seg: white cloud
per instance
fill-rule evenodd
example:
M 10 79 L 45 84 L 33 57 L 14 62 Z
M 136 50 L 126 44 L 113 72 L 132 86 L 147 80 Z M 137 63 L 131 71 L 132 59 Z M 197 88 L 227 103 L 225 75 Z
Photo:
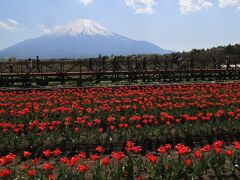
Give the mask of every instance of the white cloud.
M 85 6 L 86 6 L 92 3 L 94 1 L 92 0 L 80 0 L 81 3 Z
M 13 31 L 17 30 L 17 27 L 19 24 L 16 20 L 12 19 L 8 19 L 8 20 L 4 22 L 2 21 L 0 21 L 0 29 L 4 29 L 9 31 Z
M 11 31 L 15 29 L 7 24 L 7 23 L 0 21 L 0 29 L 10 30 Z
M 47 34 L 52 32 L 60 28 L 62 26 L 58 26 L 58 25 L 54 27 L 50 28 L 47 27 L 43 24 L 41 24 L 37 26 L 39 28 L 45 33 Z
M 219 0 L 219 6 L 220 8 L 231 7 L 238 7 L 236 8 L 240 9 L 240 0 Z
M 198 12 L 202 10 L 203 9 L 208 8 L 214 5 L 213 4 L 211 1 L 212 0 L 179 0 L 178 3 L 180 7 L 180 10 L 182 14 L 185 14 L 189 12 Z
M 153 11 L 153 6 L 156 5 L 156 4 L 155 0 L 125 0 L 125 1 L 127 5 L 128 6 L 132 7 L 135 11 L 135 13 L 145 13 L 152 14 L 154 10 Z
M 47 28 L 45 25 L 41 24 L 37 26 L 39 27 L 37 28 L 39 28 L 45 33 L 50 33 L 51 31 L 51 29 Z
M 8 23 L 12 25 L 13 26 L 18 26 L 19 24 L 20 23 L 16 22 L 16 20 L 9 18 L 8 21 Z

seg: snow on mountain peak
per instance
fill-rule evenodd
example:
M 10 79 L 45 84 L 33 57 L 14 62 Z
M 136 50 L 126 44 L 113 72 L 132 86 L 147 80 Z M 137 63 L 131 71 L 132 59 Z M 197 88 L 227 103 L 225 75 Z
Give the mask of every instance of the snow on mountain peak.
M 107 29 L 96 22 L 92 20 L 87 19 L 83 19 L 81 20 L 77 20 L 68 24 L 67 25 L 55 28 L 51 33 L 51 34 L 56 35 L 72 35 L 70 36 L 83 35 L 93 36 L 97 35 L 108 36 L 112 36 L 113 34 L 107 30 Z

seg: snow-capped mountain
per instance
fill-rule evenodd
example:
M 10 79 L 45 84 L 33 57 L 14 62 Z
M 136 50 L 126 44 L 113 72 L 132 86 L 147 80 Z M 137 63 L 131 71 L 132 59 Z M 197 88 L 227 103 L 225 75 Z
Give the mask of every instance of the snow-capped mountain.
M 152 53 L 157 54 L 166 54 L 172 52 L 172 51 L 162 49 L 155 45 L 148 42 L 142 41 L 138 41 L 127 38 L 109 31 L 105 28 L 94 21 L 90 20 L 78 20 L 64 26 L 55 28 L 48 33 L 40 37 L 26 40 L 10 47 L 0 51 L 0 57 L 6 58 L 10 57 L 25 58 L 33 58 L 37 56 L 41 58 L 83 58 L 98 57 L 99 54 L 104 55 L 123 55 L 144 54 L 148 54 Z
M 94 21 L 86 19 L 82 20 L 78 20 L 71 23 L 67 25 L 62 27 L 58 27 L 54 29 L 51 33 L 51 35 L 57 35 L 59 36 L 64 35 L 77 36 L 81 35 L 96 36 L 96 35 L 103 36 L 110 36 L 114 35 L 105 28 L 99 24 Z

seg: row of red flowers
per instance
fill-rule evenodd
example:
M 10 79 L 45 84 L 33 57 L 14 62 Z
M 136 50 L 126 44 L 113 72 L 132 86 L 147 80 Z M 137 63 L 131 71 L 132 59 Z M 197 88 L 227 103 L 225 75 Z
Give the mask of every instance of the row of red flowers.
M 62 91 L 47 91 L 17 92 L 0 92 L 0 137 L 0 149 L 9 152 L 13 152 L 12 149 L 33 149 L 37 147 L 41 150 L 51 147 L 58 147 L 65 146 L 69 150 L 81 146 L 81 144 L 92 145 L 100 144 L 103 145 L 110 143 L 114 146 L 124 146 L 123 144 L 127 139 L 131 139 L 142 144 L 150 139 L 154 139 L 164 143 L 170 143 L 169 140 L 175 140 L 179 142 L 196 141 L 205 141 L 212 137 L 214 139 L 224 139 L 228 138 L 232 140 L 240 135 L 240 83 L 225 83 L 218 84 L 180 85 L 176 86 L 146 87 L 123 87 L 115 89 L 107 87 L 103 88 L 69 89 Z
M 18 156 L 12 153 L 7 154 L 4 156 L 0 157 L 0 177 L 11 178 L 36 178 L 62 179 L 77 178 L 82 179 L 87 178 L 91 179 L 95 177 L 102 179 L 113 178 L 111 179 L 129 178 L 133 179 L 136 178 L 140 179 L 151 178 L 182 178 L 186 177 L 193 178 L 201 177 L 208 174 L 213 171 L 216 177 L 224 176 L 233 178 L 240 174 L 240 144 L 238 141 L 234 141 L 232 145 L 224 146 L 224 141 L 216 141 L 212 144 L 208 144 L 198 149 L 190 149 L 189 147 L 182 144 L 177 144 L 174 148 L 169 144 L 159 147 L 156 152 L 148 152 L 145 156 L 141 155 L 141 147 L 137 145 L 132 141 L 127 141 L 124 151 L 114 151 L 108 156 L 103 156 L 104 148 L 101 146 L 97 146 L 94 153 L 88 156 L 85 152 L 81 152 L 71 157 L 67 157 L 64 152 L 57 148 L 53 150 L 48 149 L 42 152 L 41 157 L 35 157 L 33 152 L 27 151 L 23 151 L 22 155 Z

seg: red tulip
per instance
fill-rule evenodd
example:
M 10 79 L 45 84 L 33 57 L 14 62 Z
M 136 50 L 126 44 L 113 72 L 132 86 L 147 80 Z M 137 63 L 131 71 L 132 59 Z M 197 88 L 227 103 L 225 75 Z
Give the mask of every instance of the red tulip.
M 101 146 L 97 146 L 96 151 L 100 153 L 104 151 L 103 147 Z
M 196 151 L 195 150 L 194 155 L 196 159 L 200 159 L 202 155 L 200 151 Z
M 214 149 L 216 154 L 220 154 L 221 152 L 221 148 L 219 147 L 217 147 Z
M 171 144 L 166 144 L 165 147 L 167 150 L 171 150 L 172 147 Z
M 110 159 L 107 157 L 105 157 L 101 159 L 101 164 L 105 166 L 106 166 L 110 164 Z
M 190 159 L 186 159 L 185 162 L 186 166 L 189 167 L 191 166 L 191 160 Z
M 57 148 L 57 149 L 54 150 L 53 153 L 55 156 L 59 156 L 62 152 L 61 150 Z
M 163 146 L 161 146 L 156 150 L 162 154 L 165 154 L 166 150 L 167 149 Z
M 85 159 L 86 157 L 86 153 L 85 152 L 81 152 L 80 151 L 79 156 L 81 159 Z
M 152 154 L 147 154 L 146 156 L 149 161 L 154 164 L 157 162 L 157 156 L 156 156 Z
M 118 161 L 124 158 L 125 156 L 123 152 L 112 152 L 111 155 L 114 159 L 118 160 Z
M 41 158 L 36 158 L 36 157 L 30 161 L 35 165 L 39 163 L 40 159 Z
M 24 169 L 28 170 L 29 168 L 30 170 L 30 165 L 29 164 L 25 164 L 24 167 Z
M 100 156 L 96 154 L 92 154 L 90 157 L 91 160 L 95 161 L 99 159 L 100 157 Z
M 85 164 L 82 164 L 78 166 L 78 168 L 79 172 L 84 173 L 90 168 Z
M 52 152 L 48 149 L 49 150 L 43 151 L 43 155 L 47 158 L 49 158 L 51 156 Z
M 49 180 L 53 180 L 54 179 L 54 175 L 53 174 L 49 174 L 48 177 Z
M 67 157 L 63 157 L 61 158 L 60 159 L 61 163 L 64 164 L 68 164 L 69 161 Z
M 232 157 L 233 151 L 229 149 L 226 151 L 226 155 L 230 157 L 231 155 Z
M 137 154 L 141 152 L 141 147 L 139 146 L 135 146 L 132 148 L 133 152 Z
M 45 169 L 43 170 L 48 171 L 52 169 L 53 167 L 54 166 L 50 163 L 46 163 L 42 165 L 42 169 Z
M 28 173 L 29 176 L 31 177 L 36 175 L 36 171 L 34 170 L 29 170 Z
M 11 174 L 11 170 L 7 169 L 9 168 L 4 168 L 4 169 L 0 171 L 0 177 L 4 177 L 2 178 L 9 176 Z
M 23 154 L 24 158 L 29 158 L 27 157 L 31 156 L 31 152 L 27 151 L 24 151 Z

